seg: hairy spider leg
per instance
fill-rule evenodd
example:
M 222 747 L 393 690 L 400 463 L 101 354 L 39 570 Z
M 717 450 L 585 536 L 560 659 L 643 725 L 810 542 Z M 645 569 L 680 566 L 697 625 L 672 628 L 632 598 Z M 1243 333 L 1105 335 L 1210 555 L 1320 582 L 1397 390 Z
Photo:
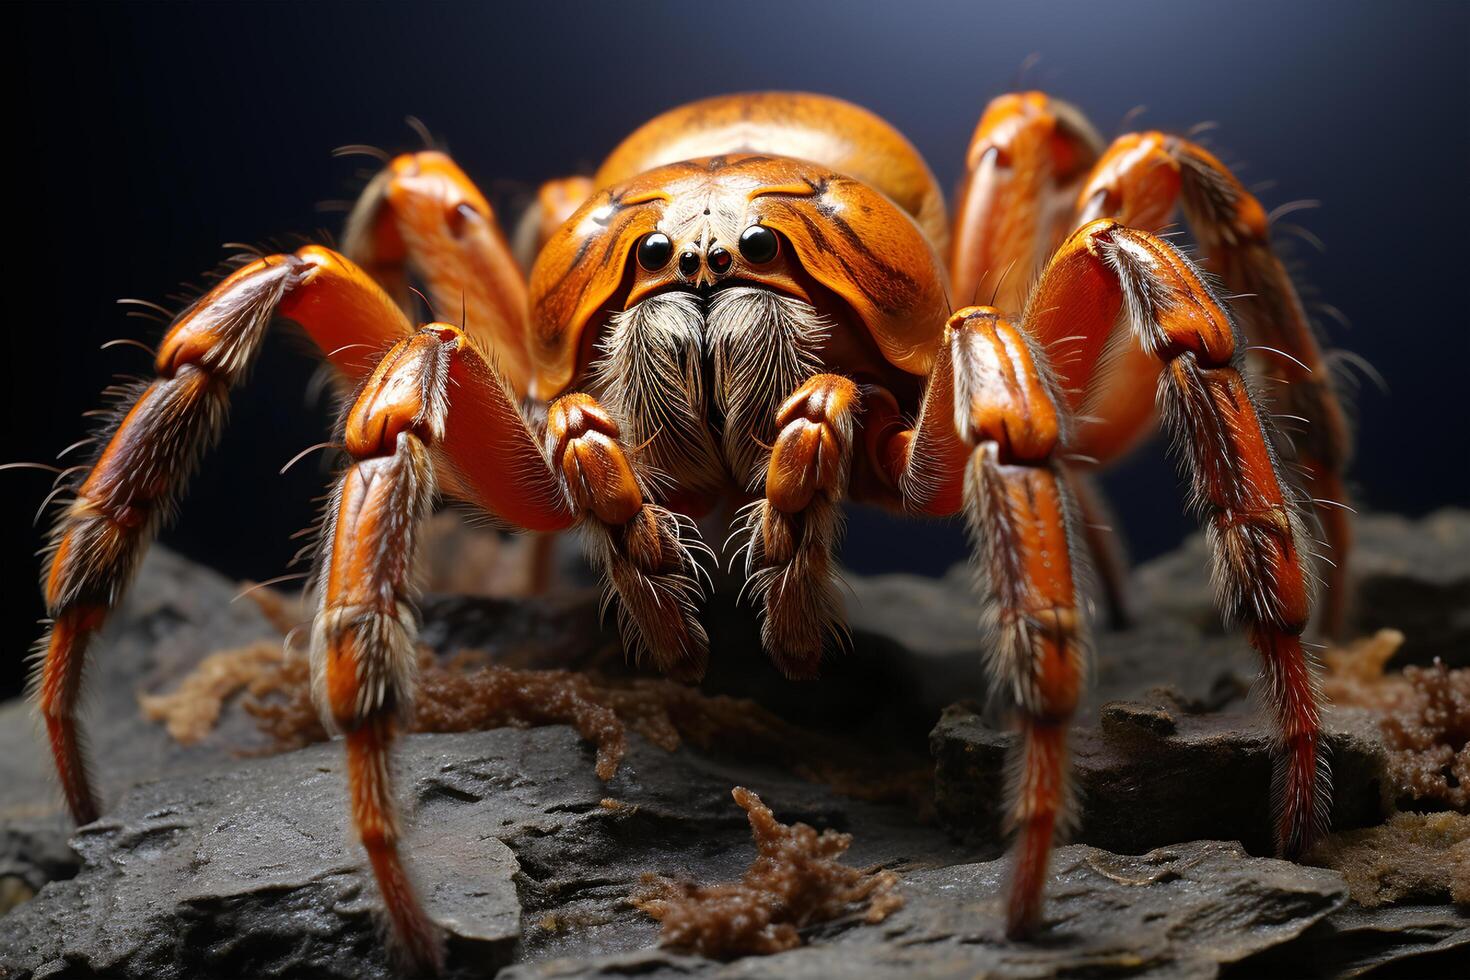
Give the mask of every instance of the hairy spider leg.
M 645 476 L 638 472 L 615 420 L 591 395 L 573 392 L 559 398 L 549 406 L 545 440 L 547 454 L 560 478 L 567 500 L 580 513 L 589 556 L 602 573 L 608 588 L 604 607 L 616 597 L 618 621 L 627 651 L 647 654 L 660 671 L 680 679 L 698 680 L 707 669 L 708 637 L 697 616 L 703 591 L 697 553 L 704 549 L 692 520 L 653 502 Z
M 390 747 L 398 720 L 414 696 L 415 626 L 415 536 L 435 497 L 435 474 L 489 461 L 502 478 L 479 494 L 495 516 L 531 513 L 525 493 L 542 502 L 537 525 L 551 531 L 579 522 L 598 546 L 593 551 L 622 603 L 630 646 L 643 641 L 669 674 L 701 672 L 707 640 L 693 612 L 699 588 L 682 521 L 646 500 L 613 423 L 587 395 L 566 395 L 549 409 L 545 451 L 512 400 L 508 382 L 490 365 L 463 330 L 435 322 L 394 346 L 362 389 L 345 421 L 343 443 L 352 460 L 331 498 L 319 566 L 319 606 L 313 629 L 313 692 L 324 718 L 345 734 L 353 821 L 375 872 L 398 952 L 416 969 L 435 972 L 443 966 L 442 938 L 416 896 L 399 848 L 400 828 L 390 775 Z
M 988 104 L 974 132 L 966 156 L 964 177 L 955 201 L 950 259 L 951 295 L 957 307 L 985 303 L 1018 314 L 1039 270 L 1071 228 L 1072 208 L 1079 185 L 1101 153 L 1102 142 L 1080 111 L 1066 103 L 1035 91 L 1002 95 Z
M 1353 539 L 1344 475 L 1351 456 L 1350 426 L 1327 362 L 1290 275 L 1272 247 L 1268 213 L 1216 156 L 1189 140 L 1154 131 L 1120 136 L 1101 158 L 1077 197 L 1077 225 L 1108 216 L 1132 228 L 1156 233 L 1169 224 L 1179 204 L 1204 254 L 1204 264 L 1234 296 L 1231 307 L 1238 314 L 1256 375 L 1274 381 L 1264 388 L 1265 401 L 1289 424 L 1285 427 L 1323 532 L 1327 558 L 1321 627 L 1326 636 L 1341 637 L 1350 597 L 1348 569 Z
M 153 535 L 171 513 L 203 451 L 218 437 L 226 412 L 229 388 L 245 376 L 271 320 L 278 313 L 301 322 L 325 352 L 364 343 L 382 350 L 411 329 L 400 313 L 370 279 L 330 251 L 312 246 L 293 254 L 264 257 L 239 268 L 175 319 L 157 352 L 154 379 L 117 393 L 118 405 L 98 435 L 102 448 L 53 525 L 43 586 L 51 627 L 41 642 L 42 659 L 33 686 L 68 805 L 79 825 L 96 820 L 100 809 L 87 768 L 75 711 L 86 647 L 118 602 Z M 344 373 L 362 375 L 360 352 L 342 351 L 332 359 Z
M 346 225 L 344 252 L 363 267 L 408 311 L 414 310 L 410 276 L 426 285 L 438 317 L 461 317 L 461 327 L 503 375 L 518 400 L 526 397 L 530 373 L 527 326 L 528 305 L 526 275 L 544 242 L 593 190 L 589 177 L 572 177 L 545 183 L 523 217 L 512 248 L 487 198 L 445 152 L 431 150 L 397 156 L 372 180 L 357 201 Z M 535 534 L 528 555 L 532 592 L 544 592 L 552 575 L 555 533 Z M 454 471 L 443 474 L 446 492 L 461 497 L 474 492 L 456 484 Z
M 984 303 L 1019 316 L 1031 289 L 1052 253 L 1074 228 L 1074 205 L 1080 186 L 1097 160 L 1104 144 L 1079 109 L 1038 91 L 1004 94 L 988 104 L 973 135 L 966 157 L 965 177 L 956 200 L 950 267 L 953 300 L 959 306 Z M 1118 628 L 1127 625 L 1127 562 L 1121 534 L 1110 519 L 1104 498 L 1082 466 L 1068 467 L 1068 477 L 1083 519 L 1080 524 L 1111 624 Z M 1068 450 L 1074 457 L 1082 453 L 1069 445 Z
M 400 852 L 401 831 L 390 766 L 390 747 L 398 724 L 411 707 L 415 685 L 417 623 L 414 608 L 418 533 L 433 504 L 436 491 L 431 451 L 443 440 L 448 407 L 450 363 L 468 347 L 457 328 L 432 323 L 389 350 L 357 397 L 343 425 L 343 443 L 350 460 L 331 496 L 322 533 L 311 649 L 313 696 L 327 726 L 344 736 L 351 818 L 378 883 L 397 953 L 411 968 L 435 973 L 443 967 L 442 935 L 422 907 Z
M 459 493 L 501 519 L 532 530 L 569 528 L 577 516 L 504 380 L 462 333 L 440 326 L 441 348 L 452 351 L 440 371 L 408 378 L 391 371 L 400 347 L 415 353 L 425 344 L 387 294 L 357 266 L 328 249 L 311 245 L 291 254 L 266 256 L 237 269 L 176 319 L 159 347 L 153 380 L 130 390 L 101 435 L 102 450 L 51 530 L 51 554 L 43 585 L 51 621 L 34 687 L 67 803 L 78 824 L 96 820 L 100 809 L 87 769 L 75 711 L 86 646 L 122 595 L 149 542 L 175 505 L 194 466 L 222 428 L 230 388 L 244 377 L 274 317 L 298 322 L 333 365 L 349 379 L 367 375 L 374 360 L 361 349 L 391 351 L 374 375 L 400 399 L 431 377 L 441 386 L 433 421 L 404 447 L 371 441 L 396 433 L 397 415 L 376 416 L 364 407 L 377 389 L 365 389 L 346 442 L 361 460 L 386 459 L 350 469 L 338 499 L 379 514 L 384 506 L 414 503 L 388 516 L 411 525 L 433 493 L 435 471 L 447 475 Z M 394 924 L 419 922 L 403 877 L 369 845 Z M 388 721 L 374 720 L 347 741 L 351 759 L 372 761 L 387 750 Z M 373 796 L 360 777 L 353 788 L 356 816 Z M 422 930 L 408 930 L 403 945 L 423 953 Z M 403 490 L 386 504 L 375 496 L 392 484 Z M 342 521 L 328 537 L 340 538 L 358 524 Z M 373 479 L 380 468 L 392 479 Z
M 1265 690 L 1281 748 L 1274 789 L 1276 848 L 1292 858 L 1305 851 L 1325 827 L 1330 799 L 1330 777 L 1320 727 L 1321 702 L 1314 666 L 1299 638 L 1312 612 L 1314 582 L 1301 493 L 1286 476 L 1275 449 L 1274 430 L 1244 372 L 1245 341 L 1230 315 L 1196 266 L 1165 240 L 1106 218 L 1081 227 L 1060 248 L 1034 291 L 1022 326 L 1047 350 L 1067 349 L 1077 356 L 1053 360 L 1064 389 L 1084 391 L 1083 404 L 1105 390 L 1112 409 L 1104 420 L 1090 420 L 1074 442 L 1108 447 L 1130 444 L 1136 437 L 1126 425 L 1145 425 L 1149 413 L 1127 413 L 1129 390 L 1145 389 L 1157 377 L 1156 393 L 1178 457 L 1191 478 L 1190 504 L 1204 525 L 1210 543 L 1217 604 L 1228 618 L 1242 622 L 1265 667 Z M 1108 459 L 1105 449 L 1090 453 Z
M 410 275 L 426 285 L 437 318 L 458 322 L 481 350 L 494 353 L 494 363 L 520 398 L 526 394 L 530 375 L 530 357 L 527 346 L 527 282 L 487 198 L 449 156 L 435 149 L 396 156 L 364 189 L 349 216 L 344 236 L 344 253 L 375 278 L 413 316 Z
M 967 307 L 949 319 L 915 426 L 891 430 L 879 451 L 908 508 L 935 516 L 964 512 L 976 554 L 976 582 L 986 634 L 986 663 L 993 687 L 1012 702 L 1021 715 L 1022 748 L 1010 789 L 1009 825 L 1016 835 L 1007 909 L 1007 933 L 1023 937 L 1038 927 L 1052 843 L 1071 813 L 1067 733 L 1085 675 L 1089 637 L 1078 594 L 1081 553 L 1075 509 L 1060 455 L 1066 432 L 1066 409 L 1044 355 L 1031 338 L 993 307 Z

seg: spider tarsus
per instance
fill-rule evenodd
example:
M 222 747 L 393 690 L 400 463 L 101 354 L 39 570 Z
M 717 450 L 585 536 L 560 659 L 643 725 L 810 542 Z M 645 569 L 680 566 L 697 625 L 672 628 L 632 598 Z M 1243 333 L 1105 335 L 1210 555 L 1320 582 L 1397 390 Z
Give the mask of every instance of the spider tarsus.
M 389 774 L 388 752 L 392 736 L 392 719 L 380 716 L 363 723 L 345 737 L 353 815 L 359 837 L 368 856 L 391 929 L 390 947 L 404 965 L 420 975 L 436 975 L 443 971 L 445 949 L 441 931 L 424 910 L 399 850 L 400 834 Z
M 1043 900 L 1050 869 L 1050 860 L 1053 843 L 1070 809 L 1068 785 L 1070 765 L 1067 746 L 1067 721 L 1044 721 L 1029 719 L 1023 723 L 1023 745 L 1011 819 L 1015 836 L 1007 895 L 1006 934 L 1010 939 L 1024 939 L 1034 935 L 1041 926 Z

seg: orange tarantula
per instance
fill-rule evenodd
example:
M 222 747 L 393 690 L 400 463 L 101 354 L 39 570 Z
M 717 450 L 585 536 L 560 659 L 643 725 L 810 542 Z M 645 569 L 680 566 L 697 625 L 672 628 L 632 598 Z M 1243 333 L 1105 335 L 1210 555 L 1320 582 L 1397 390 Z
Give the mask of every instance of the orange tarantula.
M 396 718 L 414 693 L 414 564 L 416 532 L 441 492 L 524 531 L 580 530 L 617 603 L 626 642 L 671 675 L 698 680 L 707 658 L 696 520 L 730 499 L 745 503 L 735 526 L 770 657 L 792 678 L 814 677 L 840 614 L 831 568 L 845 499 L 876 502 L 914 515 L 966 515 L 976 551 L 988 666 L 996 687 L 1013 699 L 1024 735 L 1011 801 L 1016 840 L 1006 926 L 1018 938 L 1039 927 L 1049 852 L 1068 811 L 1067 731 L 1086 673 L 1088 629 L 1078 582 L 1081 557 L 1091 549 L 1116 601 L 1118 566 L 1091 527 L 1088 471 L 1130 448 L 1163 409 L 1210 541 L 1219 603 L 1261 654 L 1278 742 L 1276 842 L 1283 855 L 1298 855 L 1322 829 L 1330 790 L 1313 667 L 1300 639 L 1314 608 L 1305 500 L 1338 501 L 1348 448 L 1344 420 L 1296 293 L 1269 243 L 1266 212 L 1216 158 L 1189 140 L 1157 132 L 1125 135 L 1106 148 L 1077 110 L 1034 91 L 996 99 L 976 128 L 952 227 L 932 172 L 905 138 L 870 112 L 826 96 L 772 93 L 719 97 L 669 111 L 628 136 L 593 177 L 548 183 L 517 236 L 538 254 L 527 282 L 486 199 L 444 153 L 398 156 L 367 188 L 350 217 L 343 255 L 318 245 L 248 261 L 176 317 L 156 354 L 156 378 L 128 392 L 55 526 L 44 587 L 51 622 L 35 692 L 68 804 L 79 824 L 99 816 L 74 717 L 84 653 L 224 418 L 229 388 L 243 377 L 273 319 L 297 322 L 344 380 L 357 386 L 341 439 L 350 461 L 332 493 L 320 548 L 311 653 L 316 703 L 346 744 L 353 823 L 370 860 L 398 946 L 417 967 L 438 967 L 442 947 L 405 871 L 389 768 Z M 1246 371 L 1247 350 L 1273 352 L 1272 408 L 1308 421 L 1292 447 L 1309 492 L 1301 497 L 1283 472 L 1267 412 Z M 1157 234 L 1181 208 L 1216 277 L 1243 299 L 1232 312 L 1197 265 Z M 1319 511 L 1333 557 L 1326 627 L 1339 623 L 1349 530 L 1339 509 Z M 463 325 L 410 322 L 409 277 L 422 281 L 442 308 L 464 309 Z

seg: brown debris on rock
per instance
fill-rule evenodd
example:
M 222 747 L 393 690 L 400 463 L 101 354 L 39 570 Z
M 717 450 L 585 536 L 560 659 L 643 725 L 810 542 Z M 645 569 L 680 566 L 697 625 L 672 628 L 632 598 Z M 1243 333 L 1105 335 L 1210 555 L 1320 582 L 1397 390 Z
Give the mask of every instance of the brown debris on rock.
M 930 811 L 932 772 L 921 760 L 911 764 L 862 752 L 834 738 L 802 730 L 748 699 L 705 693 L 675 681 L 647 678 L 616 681 L 581 672 L 514 668 L 488 664 L 481 653 L 463 652 L 442 662 L 425 650 L 420 657 L 417 694 L 407 726 L 408 731 L 441 733 L 568 724 L 597 749 L 596 771 L 601 779 L 612 779 L 626 750 L 626 733 L 629 729 L 670 753 L 686 743 L 707 752 L 738 744 L 742 758 L 781 765 L 800 776 L 856 799 L 911 802 L 923 817 Z M 311 699 L 309 666 L 304 657 L 287 655 L 278 644 L 262 643 L 210 655 L 170 693 L 139 697 L 146 718 L 165 724 L 171 736 L 186 744 L 199 741 L 214 728 L 226 703 L 244 692 L 244 707 L 277 751 L 289 751 L 330 737 Z
M 1439 661 L 1428 667 L 1405 666 L 1403 675 L 1410 687 L 1411 694 L 1406 708 L 1384 717 L 1381 725 L 1390 753 L 1390 766 L 1402 788 L 1418 801 L 1431 800 L 1461 810 L 1470 809 L 1470 668 L 1451 670 Z
M 562 671 L 522 670 L 486 665 L 474 671 L 440 666 L 427 653 L 423 659 L 413 727 L 415 731 L 454 732 L 506 727 L 530 727 L 568 723 L 587 742 L 596 746 L 596 773 L 604 782 L 614 776 L 626 750 L 626 730 L 616 712 L 599 698 L 597 689 L 583 676 Z
M 1461 905 L 1470 905 L 1470 816 L 1452 812 L 1395 814 L 1386 824 L 1331 835 L 1310 855 L 1310 863 L 1342 872 L 1354 901 L 1367 908 L 1406 902 L 1419 903 L 1451 901 Z
M 597 689 L 584 677 L 566 672 L 522 670 L 483 665 L 473 655 L 463 655 L 442 666 L 427 652 L 420 659 L 419 692 L 407 727 L 414 732 L 452 732 L 559 724 L 571 725 L 583 739 L 597 747 L 596 772 L 602 780 L 612 779 L 626 749 L 626 729 L 615 711 L 597 698 Z M 140 696 L 140 705 L 147 719 L 164 724 L 172 737 L 184 744 L 196 743 L 214 729 L 225 704 L 243 691 L 248 695 L 243 708 L 256 719 L 259 729 L 272 738 L 275 750 L 286 752 L 330 737 L 310 697 L 310 668 L 303 657 L 288 656 L 279 644 L 264 642 L 210 655 L 169 694 Z
M 747 812 L 758 853 L 741 881 L 703 886 L 654 875 L 643 875 L 643 884 L 629 899 L 638 908 L 662 923 L 662 944 L 716 959 L 731 959 L 744 955 L 770 955 L 801 945 L 800 928 L 859 912 L 866 923 L 879 923 L 903 905 L 896 874 L 890 871 L 870 872 L 840 864 L 838 858 L 850 847 L 853 836 L 828 829 L 820 833 L 807 824 L 783 825 L 753 791 L 737 786 L 731 796 Z
M 283 656 L 280 643 L 262 641 L 208 655 L 171 693 L 156 695 L 140 695 L 139 703 L 145 717 L 151 721 L 163 723 L 171 737 L 184 745 L 197 743 L 213 730 L 226 703 L 240 691 L 258 682 L 280 664 Z
M 1391 629 L 1382 631 L 1345 649 L 1327 651 L 1325 691 L 1335 705 L 1365 707 L 1377 714 L 1388 755 L 1388 770 L 1401 804 L 1445 806 L 1461 810 L 1470 809 L 1470 668 L 1450 669 L 1437 660 L 1428 667 L 1406 666 L 1401 673 L 1385 673 L 1384 668 L 1403 642 L 1403 635 Z
M 1329 647 L 1322 655 L 1324 667 L 1323 690 L 1334 706 L 1363 707 L 1378 711 L 1399 705 L 1404 686 L 1399 675 L 1385 673 L 1386 666 L 1404 643 L 1405 636 L 1397 630 L 1383 629 L 1370 636 L 1359 639 L 1345 647 Z

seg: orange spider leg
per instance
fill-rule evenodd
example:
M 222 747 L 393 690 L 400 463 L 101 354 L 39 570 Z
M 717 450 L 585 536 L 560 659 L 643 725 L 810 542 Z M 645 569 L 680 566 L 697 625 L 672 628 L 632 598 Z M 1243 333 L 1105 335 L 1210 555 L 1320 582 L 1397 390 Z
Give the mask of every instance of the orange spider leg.
M 438 972 L 443 960 L 442 939 L 417 898 L 398 849 L 400 833 L 388 755 L 397 722 L 414 695 L 416 621 L 412 607 L 417 533 L 435 498 L 435 484 L 430 452 L 444 436 L 451 360 L 467 346 L 458 330 L 443 324 L 433 324 L 393 346 L 369 379 L 346 418 L 343 443 L 353 462 L 337 484 L 323 529 L 318 608 L 312 638 L 313 694 L 327 724 L 344 734 L 353 824 L 371 863 L 399 951 L 415 969 Z
M 297 321 L 337 368 L 349 378 L 361 378 L 368 370 L 362 347 L 384 351 L 411 332 L 410 325 L 388 295 L 361 270 L 332 251 L 312 245 L 289 255 L 267 256 L 238 269 L 177 318 L 159 347 L 153 382 L 122 394 L 126 400 L 102 435 L 103 448 L 51 531 L 50 559 L 43 586 L 51 623 L 34 689 L 68 805 L 77 823 L 89 823 L 98 817 L 97 799 L 87 773 L 75 709 L 86 646 L 122 595 L 153 534 L 170 513 L 204 450 L 217 438 L 227 407 L 229 389 L 245 375 L 274 316 Z M 549 529 L 568 527 L 574 517 L 503 382 L 488 383 L 492 371 L 479 359 L 460 358 L 450 369 L 455 385 L 452 414 L 442 441 L 456 481 L 471 499 L 526 528 Z
M 1078 109 L 1038 92 L 1005 95 L 990 103 L 974 134 L 967 157 L 967 179 L 957 200 L 951 271 L 958 303 L 992 301 L 996 307 L 1019 314 L 1045 261 L 1072 229 L 1077 189 L 1096 161 L 1103 143 Z M 1072 488 L 1083 511 L 1082 529 L 1112 625 L 1122 628 L 1129 620 L 1126 601 L 1127 563 L 1120 534 L 1110 526 L 1102 496 L 1081 471 L 1070 470 Z
M 565 527 L 564 515 L 546 504 L 560 498 L 559 488 L 545 467 L 522 465 L 540 455 L 534 439 L 511 413 L 528 388 L 530 367 L 526 341 L 527 302 L 524 269 L 530 262 L 513 254 L 486 198 L 449 157 L 435 150 L 397 156 L 366 188 L 350 216 L 345 234 L 346 252 L 395 295 L 403 309 L 411 309 L 409 272 L 424 280 L 441 315 L 463 311 L 465 332 L 504 378 L 454 378 L 456 388 L 472 400 L 505 383 L 509 390 L 490 399 L 481 413 L 453 412 L 444 443 L 451 465 L 440 469 L 445 492 L 477 503 L 522 529 L 547 532 Z M 535 207 L 539 234 L 548 235 L 591 191 L 587 178 L 571 178 L 543 186 Z M 543 591 L 550 577 L 554 535 L 539 535 L 530 544 L 532 592 Z M 485 491 L 509 482 L 513 490 L 491 502 Z M 454 371 L 479 371 L 474 362 L 458 360 Z
M 1066 447 L 1069 485 L 1078 506 L 1080 534 L 1091 557 L 1092 577 L 1113 629 L 1125 628 L 1132 622 L 1127 599 L 1128 561 L 1123 539 L 1104 496 L 1090 470 L 1124 454 L 1145 436 L 1156 412 L 1153 379 L 1158 373 L 1158 363 L 1124 337 L 1120 340 L 1114 322 L 1119 296 L 1115 283 L 1105 277 L 1093 278 L 1090 270 L 1060 269 L 1036 283 L 1022 324 L 1046 351 L 1072 422 Z
M 482 351 L 493 352 L 496 365 L 520 396 L 526 392 L 531 372 L 527 343 L 527 292 L 524 274 L 515 259 L 488 200 L 449 157 L 435 150 L 397 156 L 364 190 L 348 219 L 344 240 L 344 252 L 382 283 L 406 310 L 412 309 L 409 294 L 409 273 L 424 281 L 440 317 L 457 317 L 463 309 L 465 331 Z
M 577 518 L 556 475 L 549 466 L 542 445 L 519 409 L 520 402 L 510 384 L 493 360 L 493 352 L 485 352 L 466 331 L 461 354 L 450 362 L 449 412 L 436 461 L 440 483 L 448 494 L 470 502 L 519 531 L 556 532 L 569 528 Z
M 1324 357 L 1294 285 L 1271 246 L 1267 212 L 1216 157 L 1190 141 L 1157 132 L 1121 136 L 1104 155 L 1078 196 L 1079 224 L 1101 217 L 1112 217 L 1133 228 L 1155 232 L 1169 222 L 1181 197 L 1185 215 L 1206 256 L 1205 263 L 1237 297 L 1234 302 L 1260 374 L 1281 382 L 1266 391 L 1270 404 L 1294 423 L 1288 431 L 1325 535 L 1330 559 L 1322 629 L 1329 636 L 1340 636 L 1348 602 L 1347 571 L 1352 535 L 1343 476 L 1351 455 L 1349 427 Z
M 42 585 L 52 626 L 42 642 L 43 656 L 34 690 L 69 808 L 79 825 L 94 821 L 99 811 L 86 766 L 75 710 L 86 646 L 120 598 L 150 539 L 173 507 L 198 459 L 219 433 L 227 407 L 228 389 L 245 375 L 275 312 L 298 319 L 343 372 L 361 374 L 361 357 L 339 349 L 360 342 L 384 347 L 410 330 L 401 313 L 370 279 L 326 249 L 307 247 L 294 254 L 257 259 L 234 272 L 177 318 L 161 344 L 155 361 L 156 379 L 138 389 L 117 392 L 124 401 L 100 439 L 104 446 L 51 531 L 49 566 Z
M 416 626 L 412 606 L 417 531 L 435 499 L 435 471 L 452 467 L 473 477 L 500 476 L 488 485 L 472 478 L 464 482 L 499 517 L 549 528 L 567 528 L 574 517 L 539 446 L 516 408 L 508 387 L 460 329 L 436 322 L 394 345 L 362 389 L 345 421 L 343 442 L 354 463 L 341 478 L 329 509 L 318 584 L 320 603 L 312 634 L 313 694 L 326 720 L 345 735 L 353 822 L 372 865 L 399 950 L 416 969 L 438 971 L 443 955 L 441 937 L 417 898 L 398 848 L 400 833 L 388 762 L 397 719 L 413 698 Z M 499 465 L 479 471 L 475 466 L 487 456 Z
M 738 534 L 746 537 L 746 573 L 753 598 L 760 608 L 763 646 L 780 670 L 791 678 L 815 678 L 827 637 L 841 635 L 839 600 L 834 587 L 831 555 L 842 530 L 841 499 L 850 471 L 855 422 L 860 406 L 859 388 L 846 377 L 821 373 L 806 380 L 776 412 L 778 435 L 768 462 L 764 497 L 751 504 L 740 520 Z
M 1131 349 L 1153 363 L 1140 377 L 1129 358 L 1072 360 L 1069 382 L 1094 389 L 1145 388 L 1144 380 L 1158 375 L 1158 398 L 1192 478 L 1192 503 L 1199 511 L 1211 542 L 1217 599 L 1226 615 L 1242 621 L 1267 670 L 1267 691 L 1283 752 L 1274 787 L 1277 849 L 1286 856 L 1300 855 L 1323 829 L 1330 797 L 1330 779 L 1320 731 L 1320 701 L 1313 666 L 1299 641 L 1312 609 L 1312 578 L 1297 494 L 1281 473 L 1269 424 L 1242 374 L 1243 345 L 1230 315 L 1191 263 L 1165 241 L 1106 219 L 1082 227 L 1063 244 L 1037 287 L 1027 327 L 1041 343 L 1082 333 L 1082 348 L 1099 352 L 1115 321 L 1122 312 L 1132 332 Z M 1128 433 L 1110 427 L 1105 442 L 1127 442 Z
M 1022 937 L 1037 928 L 1052 844 L 1071 812 L 1067 731 L 1084 679 L 1088 639 L 1079 609 L 1075 510 L 1058 456 L 1065 432 L 1065 408 L 1042 354 L 1028 337 L 993 308 L 973 307 L 956 312 L 947 325 L 915 428 L 891 432 L 877 452 L 910 509 L 939 516 L 964 510 L 978 557 L 977 580 L 988 630 L 987 667 L 996 687 L 1005 692 L 1022 713 L 1023 749 L 1012 790 L 1010 822 L 1017 833 L 1007 911 L 1007 934 Z
M 956 200 L 950 269 L 953 295 L 960 306 L 978 301 L 992 293 L 996 307 L 1019 312 L 1037 270 L 1069 230 L 1077 183 L 1089 170 L 1101 149 L 1101 142 L 1083 116 L 1071 106 L 1035 91 L 1001 96 L 990 103 L 974 132 L 966 158 L 966 177 Z

